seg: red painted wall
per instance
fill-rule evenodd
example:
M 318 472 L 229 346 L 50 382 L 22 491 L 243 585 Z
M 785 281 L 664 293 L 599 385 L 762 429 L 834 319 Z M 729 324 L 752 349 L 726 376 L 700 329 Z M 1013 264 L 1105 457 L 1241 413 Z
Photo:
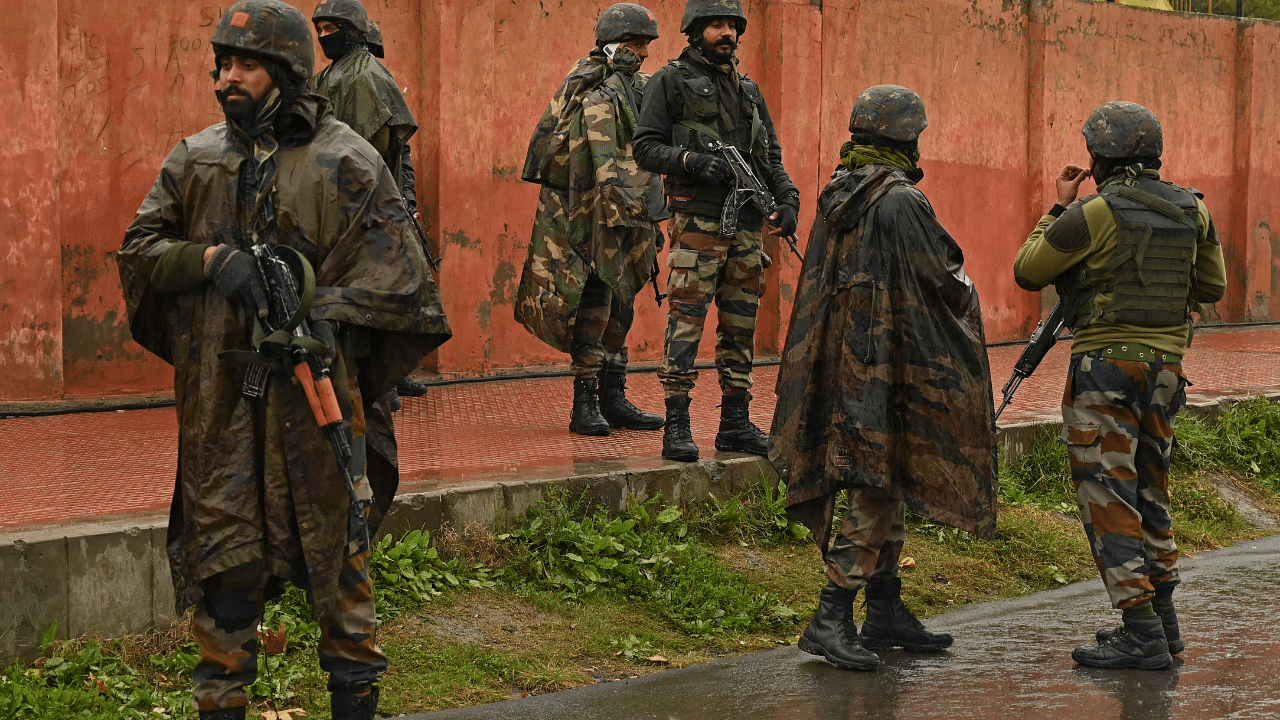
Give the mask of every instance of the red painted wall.
M 1213 312 L 1225 321 L 1278 318 L 1275 215 L 1280 211 L 1280 139 L 1273 130 L 1280 105 L 1280 26 L 1068 0 L 1027 4 L 990 0 L 745 0 L 750 23 L 739 52 L 744 70 L 761 84 L 781 137 L 785 164 L 802 191 L 801 245 L 813 220 L 814 200 L 835 164 L 854 97 L 867 86 L 890 82 L 915 88 L 926 100 L 931 125 L 922 138 L 923 189 L 966 252 L 966 267 L 982 294 L 989 340 L 1025 337 L 1039 316 L 1040 297 L 1016 289 L 1009 272 L 1024 235 L 1053 200 L 1052 174 L 1064 163 L 1086 160 L 1079 128 L 1091 108 L 1110 99 L 1132 100 L 1150 106 L 1162 120 L 1166 135 L 1165 178 L 1203 190 L 1225 244 L 1231 288 Z M 221 119 L 207 73 L 213 62 L 207 38 L 227 3 L 170 1 L 107 6 L 86 0 L 15 0 L 0 20 L 0 113 L 7 129 L 0 146 L 0 401 L 137 393 L 168 388 L 170 369 L 128 340 L 113 253 L 166 153 L 179 139 Z M 492 0 L 368 0 L 370 15 L 382 22 L 390 66 L 421 125 L 413 146 L 426 225 L 444 261 L 439 279 L 455 335 L 428 363 L 444 374 L 482 374 L 566 361 L 514 323 L 511 305 L 532 223 L 537 189 L 518 180 L 529 134 L 553 90 L 574 61 L 590 49 L 602 0 L 566 0 L 557 4 Z M 756 342 L 761 355 L 777 353 L 784 336 L 799 263 L 780 245 L 769 246 L 773 260 Z M 658 360 L 665 314 L 642 292 L 630 342 L 633 361 Z M 677 28 L 684 0 L 650 2 L 663 29 L 645 69 L 652 73 L 685 45 Z M 714 332 L 707 332 L 702 357 L 713 355 Z M 307 14 L 312 3 L 289 0 Z

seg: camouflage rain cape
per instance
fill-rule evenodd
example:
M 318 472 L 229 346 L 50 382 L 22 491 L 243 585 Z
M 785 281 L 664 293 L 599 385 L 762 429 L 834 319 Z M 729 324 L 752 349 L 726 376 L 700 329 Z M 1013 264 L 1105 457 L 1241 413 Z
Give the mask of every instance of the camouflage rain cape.
M 579 61 L 560 85 L 538 124 L 529 145 L 522 180 L 542 185 L 534 227 L 515 303 L 515 317 L 534 335 L 559 351 L 568 352 L 581 295 L 592 271 L 628 304 L 652 274 L 659 233 L 653 218 L 660 218 L 663 199 L 659 176 L 639 169 L 632 154 L 631 139 L 637 126 L 637 109 L 648 76 L 630 70 L 639 60 L 627 50 L 619 50 L 611 66 L 600 50 Z
M 208 281 L 180 291 L 162 292 L 152 285 L 152 275 L 165 253 L 186 243 L 248 245 L 247 231 L 254 211 L 244 212 L 243 179 L 256 174 L 248 138 L 220 123 L 181 141 L 165 160 L 156 182 L 142 203 L 117 256 L 132 335 L 137 342 L 172 365 L 179 431 L 177 471 L 168 534 L 168 552 L 180 611 L 197 602 L 200 583 L 214 574 L 261 559 L 273 576 L 309 588 L 319 613 L 334 602 L 349 536 L 347 491 L 331 448 L 317 426 L 301 388 L 285 373 L 273 370 L 263 399 L 247 398 L 241 390 L 248 364 L 218 357 L 226 350 L 250 351 L 252 322 L 245 308 L 231 303 Z M 305 127 L 303 142 L 281 136 L 273 190 L 275 219 L 262 229 L 261 241 L 297 249 L 315 269 L 316 287 L 310 319 L 335 321 L 340 329 L 337 356 L 331 364 L 334 388 L 352 437 L 353 475 L 362 480 L 366 407 L 451 335 L 436 285 L 384 161 L 369 144 L 327 112 L 326 99 L 306 94 L 289 109 Z
M 841 168 L 819 197 L 819 215 L 811 232 L 778 377 L 770 459 L 787 483 L 787 510 L 812 531 L 820 547 L 827 548 L 837 491 L 859 485 L 884 488 L 927 517 L 989 539 L 994 536 L 996 475 L 992 393 L 978 293 L 963 271 L 963 251 L 937 220 L 925 196 L 895 167 L 873 163 L 852 172 Z
M 317 74 L 311 81 L 312 91 L 329 99 L 334 117 L 347 124 L 363 138 L 372 142 L 376 133 L 385 126 L 389 126 L 393 134 L 388 139 L 387 159 L 395 178 L 400 179 L 399 152 L 417 130 L 417 124 L 394 78 L 384 65 L 371 54 L 366 46 L 361 44 Z

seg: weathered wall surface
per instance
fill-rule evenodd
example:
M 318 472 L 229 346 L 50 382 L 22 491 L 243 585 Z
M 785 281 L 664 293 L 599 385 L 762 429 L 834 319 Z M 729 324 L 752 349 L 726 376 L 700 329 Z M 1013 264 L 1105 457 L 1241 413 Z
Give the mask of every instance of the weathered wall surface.
M 1276 215 L 1280 210 L 1280 140 L 1273 123 L 1280 108 L 1280 26 L 1175 14 L 1073 0 L 746 0 L 750 22 L 740 50 L 742 68 L 762 85 L 781 137 L 785 164 L 802 191 L 801 246 L 814 216 L 813 201 L 836 161 L 853 99 L 862 88 L 883 82 L 909 85 L 925 98 L 931 122 L 922 142 L 925 193 L 966 252 L 966 268 L 981 291 L 989 340 L 1024 337 L 1039 317 L 1039 297 L 1017 290 L 1008 271 L 1017 246 L 1053 196 L 1052 175 L 1063 163 L 1087 160 L 1078 128 L 1091 108 L 1106 100 L 1125 99 L 1149 105 L 1165 124 L 1166 178 L 1204 190 L 1225 244 L 1232 286 L 1211 313 L 1225 321 L 1276 319 Z M 128 340 L 113 253 L 165 155 L 177 140 L 221 119 L 206 75 L 213 62 L 207 38 L 226 3 L 168 1 L 110 8 L 84 0 L 18 0 L 0 20 L 0 113 L 7 129 L 0 152 L 0 401 L 146 392 L 169 387 L 169 369 Z M 518 180 L 529 133 L 564 72 L 592 45 L 594 21 L 607 0 L 567 0 L 558 4 L 491 0 L 369 0 L 370 14 L 382 22 L 391 67 L 422 127 L 413 144 L 426 225 L 444 261 L 439 279 L 456 336 L 428 362 L 442 373 L 480 374 L 566 360 L 527 334 L 512 318 L 512 303 L 536 204 L 536 188 Z M 769 245 L 773 260 L 756 343 L 762 355 L 780 350 L 799 264 L 780 244 Z M 642 292 L 630 345 L 633 361 L 656 361 L 661 350 L 664 313 Z M 684 0 L 650 1 L 665 36 L 655 42 L 646 70 L 653 72 L 685 45 L 677 29 Z M 713 355 L 714 332 L 706 333 L 702 355 Z M 312 3 L 290 0 L 308 14 Z

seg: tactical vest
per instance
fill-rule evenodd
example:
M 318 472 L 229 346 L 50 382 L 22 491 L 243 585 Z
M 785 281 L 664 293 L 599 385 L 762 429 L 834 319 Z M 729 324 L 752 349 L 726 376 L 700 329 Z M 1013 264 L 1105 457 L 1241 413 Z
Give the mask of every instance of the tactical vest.
M 1199 233 L 1197 196 L 1193 192 L 1140 174 L 1104 185 L 1099 192 L 1113 214 L 1117 225 L 1118 245 L 1114 259 L 1104 267 L 1092 269 L 1081 263 L 1063 275 L 1056 285 L 1064 302 L 1066 323 L 1075 331 L 1101 320 L 1110 323 L 1155 327 L 1175 326 L 1188 322 L 1194 309 L 1194 262 Z M 1098 300 L 1099 295 L 1109 296 L 1109 300 Z
M 720 102 L 716 82 L 688 62 L 679 59 L 670 61 L 673 78 L 679 80 L 684 100 L 672 128 L 672 146 L 694 152 L 713 153 L 711 145 L 716 140 L 737 146 L 758 177 L 764 180 L 769 177 L 769 139 L 761 117 L 761 109 L 765 104 L 763 96 L 757 85 L 744 75 L 739 78 L 739 100 L 744 111 L 735 119 L 736 127 L 731 131 Z M 690 179 L 668 176 L 667 195 L 671 197 L 671 209 L 718 217 L 730 190 L 729 186 L 717 187 L 702 186 Z M 743 123 L 746 115 L 751 121 Z M 744 214 L 755 209 L 744 209 Z

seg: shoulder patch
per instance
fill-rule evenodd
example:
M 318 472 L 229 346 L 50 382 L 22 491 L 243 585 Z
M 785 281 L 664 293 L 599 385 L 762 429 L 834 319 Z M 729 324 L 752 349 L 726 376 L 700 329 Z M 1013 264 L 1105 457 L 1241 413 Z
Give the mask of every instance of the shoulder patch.
M 1084 200 L 1071 204 L 1064 213 L 1052 222 L 1046 229 L 1044 235 L 1049 245 L 1059 252 L 1070 254 L 1088 248 L 1092 243 L 1092 239 L 1083 209 Z

